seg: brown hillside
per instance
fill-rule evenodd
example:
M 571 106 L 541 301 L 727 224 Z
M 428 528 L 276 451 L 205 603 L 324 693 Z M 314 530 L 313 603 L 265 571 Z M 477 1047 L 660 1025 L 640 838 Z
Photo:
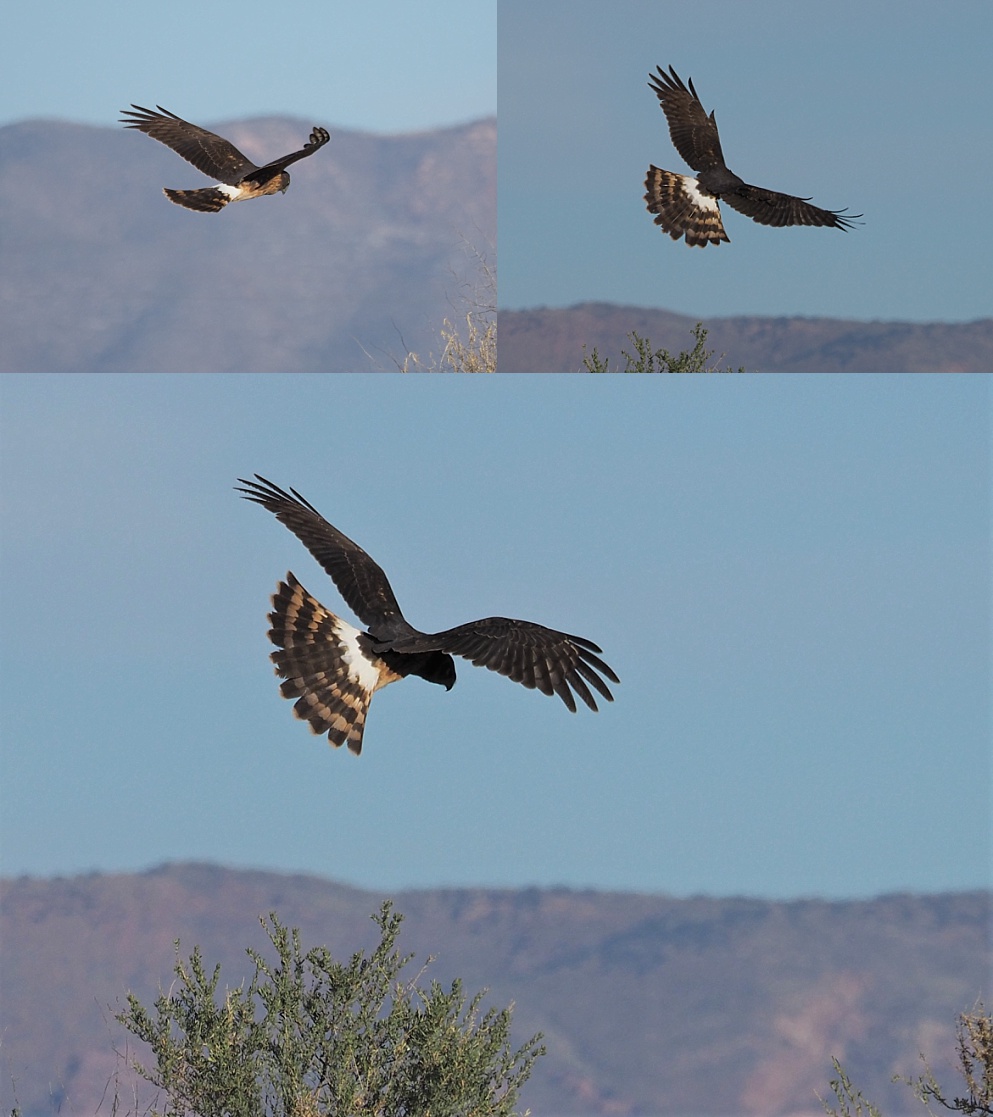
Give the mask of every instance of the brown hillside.
M 400 948 L 437 959 L 431 973 L 441 981 L 459 975 L 470 991 L 489 986 L 496 1006 L 515 1002 L 515 1031 L 520 1043 L 536 1030 L 544 1032 L 550 1053 L 538 1065 L 523 1099 L 539 1114 L 812 1114 L 819 1111 L 815 1093 L 827 1091 L 831 1055 L 842 1057 L 859 1083 L 890 1115 L 910 1110 L 907 1092 L 889 1081 L 894 1073 L 915 1073 L 922 1048 L 940 1068 L 951 1058 L 955 1015 L 989 992 L 991 894 L 980 892 L 929 896 L 901 895 L 849 902 L 693 898 L 533 889 L 517 891 L 459 889 L 401 893 L 394 898 L 405 919 Z M 317 878 L 186 864 L 136 874 L 7 880 L 3 886 L 3 1038 L 0 1054 L 5 1108 L 18 1102 L 24 1115 L 93 1112 L 117 1063 L 112 1047 L 124 1041 L 111 1016 L 129 988 L 148 1000 L 171 976 L 174 938 L 186 954 L 198 943 L 208 963 L 222 962 L 224 983 L 236 985 L 247 971 L 244 948 L 265 943 L 258 918 L 271 910 L 301 929 L 304 946 L 326 944 L 340 957 L 373 943 L 375 930 L 369 918 L 382 897 Z
M 714 352 L 712 364 L 754 372 L 988 372 L 993 370 L 993 318 L 964 323 L 863 322 L 823 318 L 732 317 L 704 319 L 708 332 L 706 348 Z M 609 359 L 609 371 L 624 371 L 622 351 L 635 352 L 628 335 L 634 332 L 651 341 L 654 349 L 664 348 L 674 355 L 694 347 L 692 330 L 698 319 L 663 310 L 598 303 L 586 303 L 563 309 L 500 310 L 500 372 L 584 372 L 583 358 L 596 348 L 601 359 Z
M 393 371 L 408 348 L 428 362 L 444 348 L 440 333 L 445 317 L 460 321 L 462 301 L 482 283 L 479 255 L 493 264 L 496 236 L 496 120 L 488 119 L 434 131 L 384 137 L 337 128 L 333 122 L 276 117 L 217 124 L 222 133 L 263 163 L 274 152 L 291 151 L 318 121 L 329 126 L 331 142 L 311 158 L 293 165 L 289 191 L 206 215 L 181 209 L 163 197 L 162 187 L 187 188 L 210 184 L 202 175 L 160 144 L 125 128 L 96 128 L 59 121 L 28 121 L 0 129 L 0 243 L 4 244 L 0 289 L 6 318 L 0 337 L 0 372 L 176 372 Z

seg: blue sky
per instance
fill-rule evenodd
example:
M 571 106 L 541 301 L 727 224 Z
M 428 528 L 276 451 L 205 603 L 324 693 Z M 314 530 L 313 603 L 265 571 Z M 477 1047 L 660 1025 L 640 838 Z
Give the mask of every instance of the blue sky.
M 0 381 L 2 705 L 2 866 L 5 874 L 127 870 L 187 858 L 312 873 L 371 887 L 558 884 L 690 894 L 840 897 L 977 887 L 989 883 L 990 380 L 978 377 L 625 377 L 7 376 Z M 462 661 L 451 693 L 412 678 L 375 695 L 360 759 L 313 737 L 278 693 L 265 634 L 268 597 L 288 568 L 331 608 L 354 620 L 303 546 L 271 516 L 233 493 L 236 478 L 256 471 L 298 490 L 385 567 L 408 620 L 431 631 L 490 614 L 528 618 L 596 640 L 621 679 L 613 705 L 571 715 L 562 704 Z
M 120 109 L 132 102 L 148 105 L 159 103 L 196 122 L 284 113 L 336 127 L 387 133 L 436 128 L 496 113 L 496 0 L 434 0 L 420 4 L 383 0 L 362 4 L 340 0 L 241 0 L 236 4 L 170 0 L 167 6 L 100 0 L 75 5 L 59 0 L 35 0 L 6 9 L 0 55 L 5 88 L 0 104 L 0 125 L 32 117 L 55 117 L 105 126 L 116 124 Z
M 942 6 L 924 0 L 826 0 L 817 4 L 792 0 L 611 0 L 499 0 L 500 215 L 500 307 L 566 306 L 589 300 L 668 309 L 702 318 L 733 315 L 796 315 L 875 319 L 963 321 L 991 315 L 993 239 L 982 211 L 981 185 L 993 177 L 988 51 L 993 37 L 993 7 L 988 0 L 958 0 Z M 864 213 L 865 225 L 846 233 L 825 229 L 769 229 L 731 211 L 724 216 L 731 243 L 699 250 L 672 241 L 654 226 L 642 199 L 648 163 L 685 174 L 647 77 L 657 65 L 673 66 L 684 80 L 691 77 L 706 109 L 715 112 L 728 165 L 748 182 L 808 197 L 823 207 Z

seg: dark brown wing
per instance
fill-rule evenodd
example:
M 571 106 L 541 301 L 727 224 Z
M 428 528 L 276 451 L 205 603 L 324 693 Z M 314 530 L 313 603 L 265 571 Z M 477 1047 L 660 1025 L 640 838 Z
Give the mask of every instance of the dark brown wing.
M 456 654 L 548 695 L 558 694 L 571 712 L 577 710 L 572 690 L 595 712 L 597 707 L 587 682 L 607 701 L 614 700 L 601 675 L 616 683 L 620 680 L 598 656 L 602 649 L 589 641 L 529 622 L 504 618 L 488 618 L 434 634 L 423 634 L 412 628 L 404 619 L 384 572 L 359 546 L 328 523 L 296 490 L 285 491 L 256 473 L 257 482 L 240 479 L 239 493 L 269 510 L 300 539 L 333 580 L 343 598 L 376 638 L 370 650 L 390 665 L 401 664 L 405 657 L 417 656 L 430 665 L 437 659 L 426 653 Z M 426 678 L 450 687 L 455 677 L 445 672 L 443 677 L 425 673 Z M 398 674 L 425 672 L 395 666 Z
M 619 680 L 613 670 L 596 654 L 602 650 L 590 641 L 525 621 L 495 617 L 472 622 L 437 634 L 420 635 L 396 642 L 391 646 L 398 652 L 422 652 L 436 650 L 466 658 L 476 665 L 485 667 L 546 695 L 558 694 L 570 711 L 576 712 L 573 690 L 591 710 L 597 711 L 597 706 L 587 682 L 607 701 L 614 700 L 601 675 L 617 684 Z
M 707 115 L 690 80 L 688 90 L 671 66 L 668 73 L 657 67 L 658 75 L 650 75 L 649 85 L 657 95 L 669 125 L 671 140 L 677 151 L 690 167 L 697 171 L 726 167 L 724 160 L 714 113 Z
M 204 173 L 229 185 L 236 185 L 258 168 L 227 140 L 207 130 L 183 120 L 159 106 L 157 113 L 137 105 L 132 105 L 132 110 L 121 110 L 124 116 L 134 118 L 120 120 L 124 125 L 141 131 L 169 147 Z
M 862 214 L 843 216 L 844 211 L 830 211 L 811 205 L 807 199 L 776 192 L 743 183 L 732 191 L 723 192 L 721 197 L 728 205 L 763 225 L 776 226 L 792 226 L 796 225 L 823 226 L 845 229 L 853 228 L 855 218 L 860 218 Z
M 296 535 L 333 580 L 342 597 L 357 616 L 378 639 L 386 639 L 395 634 L 417 634 L 403 617 L 385 573 L 364 550 L 329 523 L 293 488 L 286 492 L 260 475 L 255 475 L 259 483 L 239 479 L 242 487 L 236 487 L 246 498 L 263 506 Z
M 266 178 L 283 170 L 289 165 L 312 154 L 329 142 L 330 136 L 326 129 L 315 126 L 311 133 L 309 141 L 301 150 L 271 162 L 260 168 L 257 176 L 251 177 Z

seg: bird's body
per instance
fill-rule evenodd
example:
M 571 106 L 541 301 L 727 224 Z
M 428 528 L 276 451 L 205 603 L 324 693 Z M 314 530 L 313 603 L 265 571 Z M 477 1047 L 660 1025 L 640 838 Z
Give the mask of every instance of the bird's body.
M 201 212 L 217 212 L 232 201 L 239 201 L 286 191 L 291 181 L 285 168 L 293 162 L 311 155 L 330 140 L 329 132 L 317 126 L 312 130 L 309 142 L 300 150 L 259 167 L 253 163 L 228 141 L 212 132 L 190 123 L 158 106 L 158 113 L 133 104 L 131 110 L 123 110 L 125 126 L 139 130 L 169 147 L 205 174 L 220 180 L 214 186 L 191 190 L 163 189 L 166 196 L 176 204 Z
M 614 700 L 602 677 L 618 683 L 617 675 L 597 656 L 601 649 L 589 641 L 527 621 L 490 617 L 435 634 L 419 632 L 405 620 L 384 572 L 357 544 L 342 534 L 293 489 L 286 492 L 257 474 L 257 481 L 241 481 L 238 491 L 276 515 L 303 543 L 332 579 L 342 596 L 366 628 L 358 630 L 320 605 L 290 572 L 274 594 L 269 636 L 277 650 L 272 655 L 284 697 L 296 699 L 294 712 L 309 723 L 314 733 L 325 733 L 335 747 L 346 743 L 352 752 L 359 754 L 367 709 L 375 690 L 412 674 L 451 690 L 457 678 L 452 655 L 464 657 L 547 695 L 557 694 L 571 711 L 576 712 L 574 693 L 595 712 L 597 708 L 590 686 L 608 701 Z
M 645 202 L 656 223 L 676 241 L 684 236 L 687 244 L 704 247 L 709 243 L 728 242 L 718 202 L 723 199 L 730 206 L 761 224 L 774 226 L 805 225 L 850 229 L 855 218 L 842 216 L 843 211 L 830 211 L 811 205 L 809 200 L 750 185 L 729 170 L 725 163 L 714 113 L 706 114 L 691 80 L 687 88 L 671 66 L 668 73 L 657 67 L 658 74 L 650 75 L 649 84 L 657 96 L 668 122 L 672 143 L 680 155 L 696 173 L 696 177 L 679 174 L 650 165 L 646 180 Z

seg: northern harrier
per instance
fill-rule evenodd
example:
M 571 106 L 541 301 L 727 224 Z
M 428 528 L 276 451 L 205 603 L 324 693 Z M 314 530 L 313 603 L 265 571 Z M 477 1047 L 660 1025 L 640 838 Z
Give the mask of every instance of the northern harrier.
M 654 222 L 675 240 L 685 235 L 687 245 L 705 247 L 709 243 L 730 242 L 724 230 L 718 201 L 723 198 L 730 206 L 761 224 L 775 226 L 806 225 L 846 229 L 854 227 L 852 221 L 863 214 L 843 216 L 844 211 L 825 210 L 809 204 L 809 200 L 748 185 L 725 166 L 714 112 L 707 115 L 690 80 L 688 90 L 671 66 L 668 74 L 657 66 L 658 75 L 650 75 L 649 85 L 657 95 L 669 125 L 671 140 L 681 157 L 698 173 L 696 178 L 666 171 L 651 164 L 647 175 L 645 200 L 649 211 L 655 214 Z
M 189 209 L 204 212 L 217 212 L 229 203 L 286 191 L 291 179 L 285 168 L 292 163 L 311 155 L 330 140 L 329 133 L 323 128 L 314 126 L 308 142 L 302 149 L 260 167 L 254 164 L 227 140 L 207 130 L 183 120 L 159 106 L 157 113 L 133 104 L 131 110 L 122 110 L 124 116 L 133 118 L 119 121 L 124 125 L 141 131 L 169 147 L 205 174 L 220 180 L 215 186 L 192 190 L 176 190 L 165 188 L 163 192 L 173 202 Z
M 330 743 L 359 755 L 367 710 L 375 690 L 412 674 L 451 689 L 457 679 L 452 655 L 456 654 L 548 695 L 557 694 L 571 712 L 577 711 L 573 691 L 593 712 L 598 709 L 587 683 L 607 701 L 614 700 L 601 675 L 615 683 L 620 679 L 597 655 L 602 650 L 590 641 L 525 621 L 492 617 L 433 634 L 418 632 L 404 618 L 384 572 L 359 546 L 336 529 L 293 489 L 286 492 L 256 473 L 258 483 L 241 479 L 237 491 L 264 507 L 299 538 L 332 579 L 343 598 L 366 628 L 360 631 L 327 610 L 289 572 L 272 599 L 269 638 L 278 650 L 271 654 L 283 697 L 295 699 L 294 711 L 317 734 L 327 733 Z

